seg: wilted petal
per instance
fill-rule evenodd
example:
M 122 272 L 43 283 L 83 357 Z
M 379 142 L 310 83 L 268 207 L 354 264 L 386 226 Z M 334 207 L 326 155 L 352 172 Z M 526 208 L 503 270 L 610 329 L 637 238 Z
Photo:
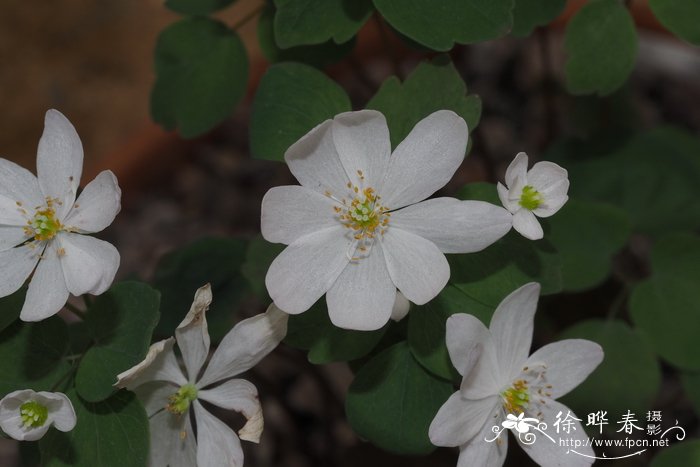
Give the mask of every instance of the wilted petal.
M 135 389 L 145 383 L 155 381 L 165 381 L 175 383 L 178 387 L 188 383 L 187 379 L 183 374 L 178 364 L 173 350 L 173 346 L 175 342 L 175 338 L 170 338 L 157 342 L 151 345 L 147 354 L 143 361 L 131 368 L 117 375 L 117 381 L 114 386 L 131 390 Z
M 105 292 L 112 284 L 120 263 L 120 255 L 116 248 L 108 242 L 92 237 L 80 234 L 61 232 L 55 239 L 58 246 L 59 257 L 68 290 L 74 295 L 78 296 L 88 293 L 95 295 L 99 295 Z
M 233 431 L 225 424 L 208 412 L 197 400 L 193 402 L 197 424 L 197 438 L 198 442 L 196 467 L 219 467 L 223 466 L 232 467 L 243 467 L 243 453 L 239 439 Z
M 73 207 L 63 222 L 66 227 L 85 233 L 92 233 L 101 231 L 111 224 L 121 208 L 121 191 L 115 176 L 111 171 L 107 170 L 102 172 L 84 188 Z
M 460 393 L 456 392 L 449 398 L 439 410 L 429 427 L 429 437 L 432 443 L 437 446 L 454 447 L 465 444 L 475 436 L 489 419 L 497 408 L 499 397 L 493 396 L 478 400 L 469 400 L 462 397 Z
M 197 388 L 204 388 L 213 383 L 242 373 L 253 367 L 276 347 L 286 335 L 288 316 L 273 304 L 268 307 L 266 312 L 244 320 L 235 325 L 232 330 L 227 333 L 214 353 L 204 373 L 197 384 Z
M 68 298 L 69 294 L 58 254 L 56 249 L 55 242 L 49 242 L 43 253 L 29 285 L 25 301 L 19 317 L 24 321 L 39 321 L 53 315 L 62 309 Z
M 190 415 L 188 411 L 181 415 L 176 415 L 164 410 L 149 418 L 150 434 L 149 467 L 192 467 L 197 465 L 197 443 L 191 425 Z
M 168 381 L 148 381 L 132 389 L 143 406 L 149 418 L 160 412 L 164 411 L 170 402 L 169 398 L 175 394 L 179 390 L 180 386 Z
M 175 331 L 178 346 L 181 352 L 190 383 L 194 383 L 209 353 L 210 340 L 206 318 L 206 313 L 212 301 L 211 285 L 207 284 L 198 289 L 195 294 L 193 302 L 188 313 Z
M 431 241 L 444 253 L 468 253 L 482 250 L 499 239 L 509 231 L 512 225 L 512 217 L 507 210 L 489 203 L 480 201 L 462 201 L 452 198 L 435 198 L 412 205 L 392 213 L 391 226 L 399 228 L 413 233 Z
M 253 384 L 243 379 L 233 379 L 213 388 L 199 391 L 199 398 L 220 407 L 238 412 L 243 414 L 247 421 L 243 428 L 240 429 L 238 433 L 241 439 L 253 442 L 258 443 L 263 430 L 264 423 L 262 411 L 257 390 Z
M 513 215 L 513 228 L 526 238 L 530 240 L 538 240 L 543 238 L 543 231 L 539 222 L 536 218 L 533 212 L 527 209 L 522 208 Z
M 42 252 L 41 246 L 35 243 L 0 251 L 0 297 L 4 297 L 13 293 L 21 287 L 29 276 L 36 265 Z

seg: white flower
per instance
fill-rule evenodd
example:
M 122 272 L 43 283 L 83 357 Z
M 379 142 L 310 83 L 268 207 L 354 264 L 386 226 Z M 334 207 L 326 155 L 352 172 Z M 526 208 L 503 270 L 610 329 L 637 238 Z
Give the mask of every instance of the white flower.
M 424 304 L 436 296 L 447 283 L 451 271 L 443 253 L 464 253 L 482 250 L 506 234 L 512 224 L 512 216 L 502 208 L 485 202 L 440 198 L 423 201 L 446 184 L 464 159 L 468 135 L 466 122 L 449 110 L 438 111 L 421 120 L 392 153 L 386 120 L 381 113 L 371 110 L 342 113 L 318 125 L 286 151 L 285 159 L 291 171 L 303 186 L 284 186 L 270 189 L 262 201 L 261 231 L 267 241 L 289 245 L 271 264 L 266 277 L 266 287 L 279 309 L 291 314 L 303 313 L 325 294 L 331 321 L 341 328 L 368 330 L 380 329 L 390 318 L 398 289 L 412 303 Z
M 121 192 L 112 171 L 103 171 L 86 186 L 76 201 L 76 196 L 82 172 L 83 154 L 82 144 L 73 126 L 59 111 L 49 110 L 46 114 L 44 132 L 39 142 L 37 158 L 37 178 L 25 169 L 5 159 L 0 159 L 0 298 L 9 295 L 19 289 L 33 272 L 20 318 L 26 321 L 38 321 L 57 313 L 65 304 L 70 293 L 77 296 L 88 293 L 98 295 L 106 291 L 112 283 L 120 261 L 119 253 L 111 244 L 83 234 L 99 232 L 111 224 L 119 210 Z
M 429 436 L 434 445 L 460 448 L 458 467 L 472 465 L 490 467 L 503 465 L 507 449 L 507 437 L 504 433 L 492 442 L 487 442 L 494 438 L 493 426 L 515 427 L 527 434 L 525 423 L 532 418 L 545 423 L 551 428 L 558 415 L 563 419 L 570 412 L 568 408 L 555 400 L 579 385 L 603 360 L 603 352 L 599 345 L 591 341 L 579 339 L 564 340 L 544 346 L 528 357 L 532 339 L 534 315 L 540 290 L 539 284 L 529 283 L 513 292 L 501 302 L 494 314 L 488 329 L 476 317 L 466 314 L 455 314 L 447 320 L 446 342 L 453 365 L 464 377 L 459 391 L 452 395 L 439 410 L 429 428 Z M 567 452 L 568 448 L 555 443 L 543 435 L 530 445 L 525 438 L 517 438 L 520 445 L 534 461 L 543 466 L 586 466 L 592 464 L 593 459 Z M 580 423 L 574 421 L 569 433 L 559 436 L 585 441 L 587 437 Z M 584 455 L 594 455 L 591 447 L 583 444 L 575 450 Z
M 35 441 L 43 437 L 52 425 L 61 431 L 66 432 L 72 430 L 76 423 L 76 415 L 70 399 L 64 393 L 44 392 L 36 392 L 30 389 L 24 389 L 7 394 L 0 402 L 0 428 L 7 434 L 18 441 Z
M 542 228 L 535 216 L 542 217 L 548 217 L 554 214 L 565 204 L 568 199 L 567 193 L 569 186 L 568 174 L 566 170 L 554 163 L 546 161 L 538 162 L 528 171 L 528 157 L 526 153 L 522 152 L 517 154 L 507 169 L 505 177 L 506 187 L 498 182 L 497 189 L 501 202 L 513 215 L 513 228 L 525 237 L 531 240 L 541 239 L 543 235 Z
M 134 390 L 143 403 L 150 420 L 151 445 L 149 467 L 239 467 L 243 465 L 243 453 L 239 438 L 231 429 L 202 406 L 201 400 L 222 408 L 241 412 L 248 421 L 238 433 L 241 439 L 258 443 L 263 427 L 262 411 L 255 386 L 243 379 L 230 379 L 251 368 L 276 347 L 286 334 L 287 316 L 272 305 L 268 308 L 267 312 L 242 321 L 226 334 L 203 372 L 210 344 L 205 313 L 212 299 L 210 286 L 206 285 L 197 291 L 190 311 L 176 330 L 176 338 L 184 363 L 184 371 L 179 367 L 173 348 L 176 339 L 171 338 L 153 344 L 144 361 L 118 376 L 117 386 Z M 196 418 L 196 441 L 193 427 Z

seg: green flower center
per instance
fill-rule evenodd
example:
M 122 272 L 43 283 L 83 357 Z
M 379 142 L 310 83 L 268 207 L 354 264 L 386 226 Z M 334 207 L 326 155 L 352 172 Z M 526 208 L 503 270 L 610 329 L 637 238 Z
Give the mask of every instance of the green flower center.
M 523 380 L 518 380 L 513 383 L 513 386 L 500 393 L 503 399 L 503 406 L 507 413 L 514 414 L 518 414 L 523 413 L 528 406 L 530 399 L 527 383 Z
M 47 208 L 37 212 L 32 220 L 28 222 L 28 227 L 25 228 L 26 233 L 34 236 L 34 239 L 38 241 L 44 241 L 53 239 L 55 236 L 63 227 L 60 222 L 56 219 L 54 209 L 47 207 Z
M 48 408 L 35 401 L 28 401 L 20 406 L 20 414 L 24 428 L 34 428 L 43 426 L 47 420 L 48 414 Z
M 187 384 L 180 387 L 177 392 L 169 397 L 166 407 L 169 412 L 180 415 L 186 412 L 193 401 L 197 399 L 198 391 L 196 387 L 192 384 Z
M 537 191 L 530 185 L 523 186 L 523 188 L 519 204 L 523 207 L 529 210 L 533 210 L 540 206 L 544 200 L 541 194 Z

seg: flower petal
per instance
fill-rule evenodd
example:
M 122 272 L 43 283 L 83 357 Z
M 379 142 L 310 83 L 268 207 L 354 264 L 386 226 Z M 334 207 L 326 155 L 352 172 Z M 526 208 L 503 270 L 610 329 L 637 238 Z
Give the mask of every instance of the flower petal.
M 484 348 L 491 339 L 491 335 L 489 331 L 479 319 L 472 315 L 461 313 L 456 313 L 448 318 L 446 324 L 446 344 L 451 361 L 453 365 L 462 376 L 467 376 L 477 363 L 482 356 Z
M 368 256 L 349 263 L 329 290 L 326 297 L 329 316 L 334 325 L 341 328 L 366 331 L 379 329 L 389 321 L 396 297 L 396 288 L 388 272 L 381 246 L 377 243 L 371 249 Z
M 539 222 L 536 218 L 533 212 L 524 208 L 522 208 L 513 215 L 513 228 L 526 238 L 530 240 L 538 240 L 543 238 L 543 231 Z
M 477 400 L 469 400 L 462 397 L 460 392 L 456 392 L 442 405 L 429 427 L 429 437 L 432 443 L 437 446 L 454 447 L 465 444 L 479 433 L 484 425 L 498 408 L 499 396 L 493 396 Z
M 434 243 L 410 232 L 394 227 L 390 227 L 382 238 L 381 242 L 389 273 L 393 282 L 408 300 L 419 305 L 425 304 L 437 295 L 444 287 L 449 279 L 450 273 L 449 265 L 445 257 Z
M 52 109 L 46 112 L 44 131 L 39 142 L 37 157 L 37 174 L 40 188 L 44 196 L 58 200 L 63 203 L 62 212 L 57 212 L 59 219 L 63 219 L 65 214 L 73 205 L 82 174 L 83 156 L 83 149 L 82 144 L 74 127 L 64 115 Z
M 236 435 L 229 427 L 211 414 L 197 401 L 193 402 L 197 424 L 197 440 L 198 442 L 196 467 L 219 467 L 223 466 L 232 467 L 242 467 L 244 457 L 239 438 Z
M 30 389 L 24 389 L 9 393 L 0 400 L 0 429 L 14 439 L 21 441 L 34 441 L 40 439 L 49 429 L 51 423 L 45 423 L 43 426 L 34 428 L 25 428 L 21 419 L 20 408 L 22 404 L 36 397 L 36 393 Z
M 516 179 L 520 178 L 526 185 L 528 180 L 527 175 L 528 157 L 525 152 L 520 152 L 515 157 L 508 167 L 505 174 L 505 183 L 508 188 L 512 188 Z
M 506 209 L 486 202 L 478 201 L 462 201 L 452 198 L 435 198 L 418 203 L 393 212 L 391 218 L 391 225 L 413 233 L 431 241 L 444 253 L 468 253 L 482 250 L 502 237 L 512 228 L 512 217 Z
M 0 297 L 4 297 L 13 293 L 21 287 L 29 276 L 39 260 L 42 250 L 36 243 L 32 243 L 3 251 L 0 251 Z
M 544 193 L 544 200 L 542 204 L 532 211 L 539 217 L 543 217 L 544 218 L 549 217 L 558 211 L 568 200 L 568 196 L 567 194 L 569 186 L 569 180 L 565 179 L 549 187 L 548 192 Z
M 31 237 L 25 232 L 24 227 L 14 226 L 6 226 L 0 225 L 0 252 L 7 250 L 20 245 Z
M 382 189 L 382 204 L 394 210 L 424 200 L 441 188 L 450 180 L 465 157 L 468 134 L 467 126 L 464 120 L 452 111 L 440 110 L 421 120 L 393 152 L 386 179 Z
M 163 411 L 169 403 L 169 398 L 179 390 L 180 386 L 168 381 L 148 381 L 134 388 L 133 391 L 143 406 L 148 417 L 152 417 L 157 413 Z
M 332 134 L 332 120 L 327 120 L 317 126 L 291 146 L 285 153 L 284 157 L 292 173 L 303 186 L 323 194 L 329 191 L 335 194 L 347 189 L 346 185 L 349 180 L 335 147 Z
M 374 110 L 362 110 L 353 112 L 347 112 L 336 115 L 333 120 L 332 131 L 334 142 L 341 161 L 352 183 L 360 188 L 373 187 L 376 192 L 380 192 L 390 161 L 391 147 L 388 127 L 384 115 Z
M 56 238 L 60 254 L 60 262 L 68 289 L 73 295 L 77 296 L 89 293 L 95 295 L 99 295 L 105 292 L 112 284 L 120 263 L 120 255 L 114 246 L 105 241 L 85 235 L 72 233 L 62 232 Z
M 392 310 L 391 315 L 391 319 L 396 322 L 401 321 L 408 313 L 410 309 L 410 303 L 402 293 L 396 290 L 396 296 L 394 304 Z
M 101 231 L 111 224 L 121 208 L 121 191 L 115 176 L 110 170 L 104 170 L 98 176 L 85 187 L 63 223 L 70 228 L 82 233 L 93 233 Z
M 556 467 L 560 466 L 575 467 L 585 467 L 591 465 L 595 459 L 591 458 L 595 455 L 587 436 L 582 426 L 578 421 L 572 420 L 573 424 L 569 433 L 556 434 L 553 424 L 560 412 L 562 421 L 570 412 L 573 417 L 577 417 L 569 408 L 558 402 L 549 400 L 546 405 L 538 405 L 541 412 L 540 420 L 545 421 L 548 426 L 547 434 L 553 438 L 554 443 L 543 435 L 538 435 L 534 443 L 528 445 L 521 442 L 520 438 L 516 437 L 521 447 L 535 462 L 544 467 Z M 560 444 L 559 439 L 565 439 L 566 443 Z M 572 453 L 574 445 L 579 446 Z
M 274 349 L 285 336 L 287 331 L 288 316 L 272 303 L 264 313 L 244 320 L 235 325 L 232 330 L 227 333 L 214 353 L 204 373 L 197 384 L 197 388 L 203 388 L 215 382 L 238 375 L 251 368 Z
M 555 163 L 548 161 L 542 161 L 535 164 L 534 165 L 527 174 L 527 184 L 533 186 L 536 190 L 544 195 L 548 194 L 550 190 L 561 182 L 568 179 L 568 171 Z
M 326 228 L 340 225 L 333 208 L 338 205 L 334 200 L 305 187 L 296 185 L 275 187 L 269 190 L 263 197 L 261 211 L 261 233 L 268 242 L 290 244 L 303 236 Z
M 458 460 L 457 467 L 470 467 L 474 466 L 487 467 L 501 467 L 505 460 L 508 447 L 508 436 L 507 432 L 502 433 L 498 439 L 492 442 L 486 442 L 494 438 L 495 434 L 492 430 L 493 426 L 498 424 L 496 419 L 496 423 L 485 423 L 481 431 L 469 442 L 461 446 Z
M 77 420 L 76 414 L 71 401 L 65 394 L 61 393 L 47 392 L 43 391 L 37 393 L 38 398 L 43 399 L 41 403 L 47 407 L 49 412 L 49 419 L 58 430 L 65 432 L 71 431 L 75 427 Z
M 533 282 L 524 285 L 509 294 L 498 306 L 491 320 L 489 328 L 492 335 L 502 378 L 506 381 L 511 381 L 520 374 L 529 354 L 531 345 L 534 325 L 534 319 L 541 287 L 538 283 Z
M 256 387 L 251 383 L 242 379 L 233 379 L 211 389 L 203 390 L 199 391 L 199 398 L 220 407 L 238 412 L 243 414 L 247 421 L 243 428 L 239 430 L 238 435 L 244 440 L 258 443 L 262 432 L 264 424 L 263 415 Z
M 205 285 L 196 291 L 193 302 L 188 313 L 176 329 L 175 333 L 178 345 L 182 355 L 189 382 L 194 383 L 209 353 L 210 341 L 206 318 L 206 313 L 212 301 L 212 294 L 210 284 Z
M 189 412 L 179 416 L 164 410 L 149 418 L 150 434 L 149 467 L 191 467 L 197 465 L 197 443 L 192 428 Z
M 39 321 L 55 314 L 62 309 L 68 299 L 69 293 L 66 283 L 56 247 L 56 242 L 49 242 L 43 253 L 28 287 L 25 301 L 19 317 L 24 321 Z
M 131 368 L 117 375 L 117 381 L 113 386 L 132 390 L 146 383 L 155 381 L 172 382 L 179 387 L 188 383 L 187 379 L 178 365 L 173 349 L 175 338 L 168 338 L 168 339 L 157 342 L 151 345 L 147 354 L 143 361 Z
M 349 261 L 349 249 L 352 243 L 345 235 L 345 231 L 339 224 L 338 226 L 311 233 L 296 240 L 285 249 L 271 264 L 266 276 L 266 286 L 271 298 L 279 308 L 290 314 L 297 314 L 307 310 L 324 294 L 328 291 Z
M 557 399 L 566 394 L 585 380 L 603 360 L 604 354 L 601 346 L 594 342 L 582 339 L 568 339 L 549 344 L 539 349 L 530 356 L 525 365 L 533 366 L 536 364 L 541 363 L 546 365 L 546 382 L 552 386 L 550 390 L 552 399 Z
M 517 212 L 521 207 L 519 204 L 517 199 L 511 199 L 510 195 L 511 191 L 498 181 L 497 186 L 497 190 L 499 198 L 503 206 L 511 213 Z
M 8 160 L 0 158 L 0 198 L 6 198 L 2 203 L 7 205 L 10 210 L 16 210 L 16 212 L 24 217 L 21 209 L 25 209 L 31 211 L 36 207 L 43 204 L 45 200 L 43 196 L 36 177 L 30 172 L 24 168 Z M 18 201 L 21 205 L 16 205 Z

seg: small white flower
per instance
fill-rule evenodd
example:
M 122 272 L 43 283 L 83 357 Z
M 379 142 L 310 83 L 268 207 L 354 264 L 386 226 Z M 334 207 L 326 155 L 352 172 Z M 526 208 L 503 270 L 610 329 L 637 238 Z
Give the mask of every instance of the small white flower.
M 210 343 L 205 313 L 212 299 L 210 286 L 206 285 L 197 291 L 190 311 L 175 331 L 176 336 L 153 344 L 144 361 L 119 375 L 115 386 L 133 389 L 143 403 L 150 420 L 151 441 L 149 467 L 217 467 L 224 466 L 239 467 L 243 465 L 243 453 L 239 438 L 258 443 L 263 429 L 263 415 L 255 386 L 243 379 L 230 379 L 251 368 L 276 347 L 286 334 L 287 316 L 272 304 L 265 313 L 242 321 L 226 334 L 204 369 Z M 248 421 L 237 435 L 226 425 L 203 407 L 200 400 L 222 408 L 242 413 Z M 181 352 L 185 370 L 179 366 L 173 348 L 176 340 Z M 196 441 L 193 427 L 196 418 Z
M 569 414 L 569 409 L 555 400 L 579 385 L 603 360 L 603 351 L 599 345 L 588 340 L 572 339 L 557 342 L 544 346 L 528 357 L 533 331 L 533 324 L 540 288 L 539 284 L 529 283 L 513 292 L 501 302 L 494 314 L 488 329 L 476 317 L 466 314 L 456 314 L 447 319 L 446 342 L 452 362 L 463 378 L 460 390 L 451 396 L 439 410 L 429 428 L 429 436 L 434 445 L 460 448 L 458 467 L 474 466 L 497 467 L 503 464 L 507 450 L 507 436 L 500 435 L 493 443 L 486 440 L 493 439 L 493 427 L 517 428 L 527 434 L 525 423 L 534 419 L 552 426 L 559 413 Z M 580 454 L 566 453 L 568 449 L 543 437 L 528 445 L 517 438 L 520 445 L 533 460 L 543 466 L 586 466 L 592 464 L 593 449 L 584 443 L 587 437 L 580 423 L 574 421 L 569 434 L 561 435 L 581 441 Z
M 284 186 L 270 189 L 262 201 L 261 231 L 267 241 L 289 245 L 271 264 L 266 277 L 266 287 L 279 309 L 291 314 L 303 313 L 325 294 L 331 321 L 338 327 L 359 330 L 379 329 L 390 320 L 398 290 L 411 302 L 422 305 L 435 297 L 447 283 L 451 270 L 443 253 L 464 253 L 480 251 L 500 238 L 512 227 L 512 216 L 504 209 L 486 202 L 439 198 L 423 201 L 446 184 L 464 159 L 468 135 L 466 123 L 456 113 L 446 110 L 438 111 L 421 120 L 392 153 L 388 128 L 384 116 L 375 110 L 342 113 L 318 125 L 286 151 L 285 160 L 301 186 Z
M 0 428 L 7 434 L 18 441 L 35 441 L 43 437 L 52 425 L 61 431 L 66 432 L 72 430 L 76 423 L 76 415 L 70 399 L 64 393 L 44 392 L 36 392 L 30 389 L 13 391 L 0 400 Z
M 111 224 L 119 210 L 121 193 L 114 175 L 111 171 L 103 171 L 87 185 L 76 202 L 77 192 L 82 172 L 83 154 L 82 144 L 73 126 L 59 111 L 49 110 L 46 114 L 44 132 L 39 142 L 37 158 L 37 178 L 25 169 L 5 159 L 0 159 L 0 298 L 9 295 L 19 289 L 33 272 L 20 318 L 25 321 L 38 321 L 57 313 L 65 304 L 70 293 L 77 296 L 88 293 L 98 295 L 106 291 L 112 283 L 120 262 L 119 253 L 111 244 L 83 234 L 99 232 Z
M 513 228 L 525 237 L 531 240 L 541 239 L 544 231 L 535 216 L 546 218 L 553 215 L 565 204 L 568 199 L 567 193 L 569 186 L 568 174 L 566 170 L 554 163 L 546 161 L 538 162 L 528 171 L 528 157 L 526 153 L 522 152 L 517 154 L 507 169 L 505 177 L 506 187 L 498 182 L 497 189 L 501 202 L 513 215 Z

